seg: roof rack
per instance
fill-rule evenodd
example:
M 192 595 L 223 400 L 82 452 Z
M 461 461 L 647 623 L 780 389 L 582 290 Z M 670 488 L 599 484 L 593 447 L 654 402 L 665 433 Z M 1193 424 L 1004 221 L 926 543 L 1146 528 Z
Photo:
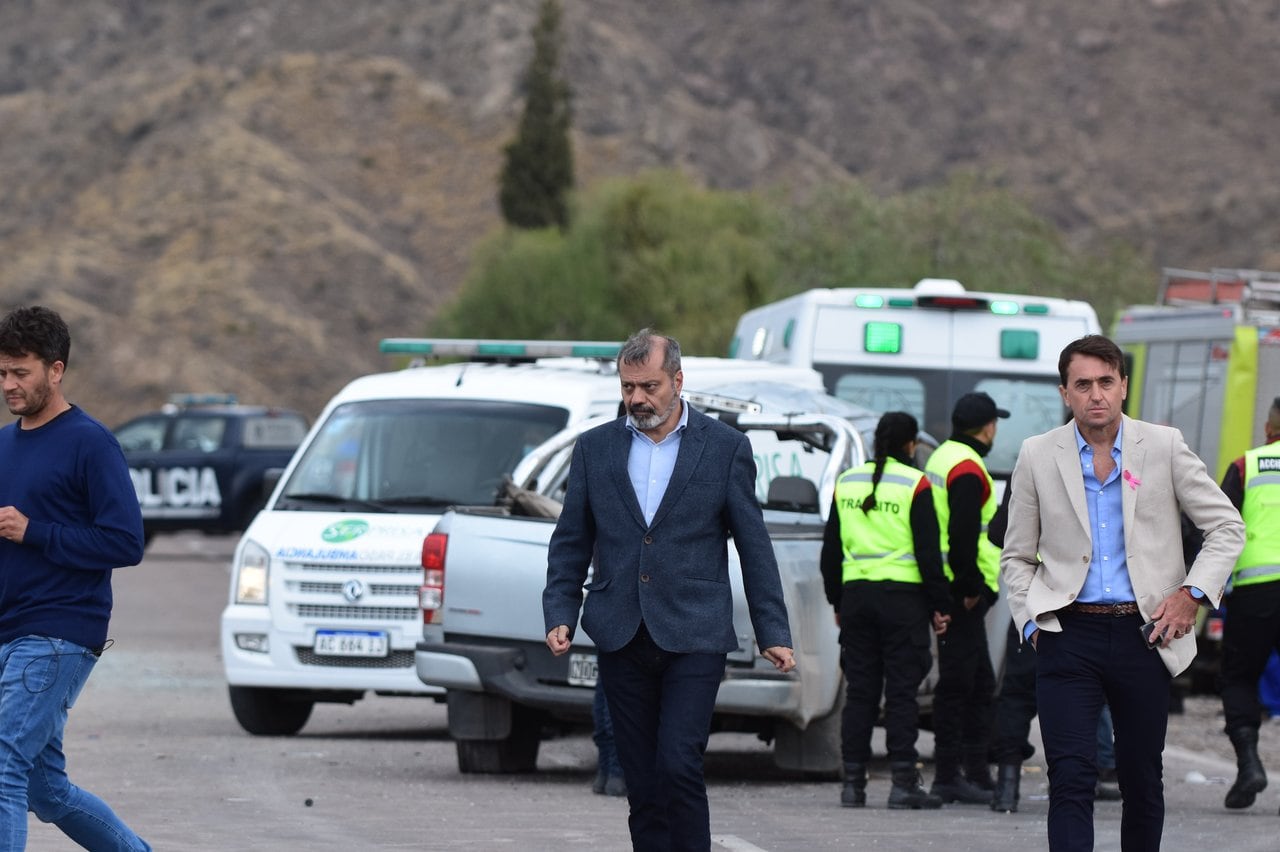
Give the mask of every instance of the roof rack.
M 236 394 L 224 393 L 175 393 L 170 395 L 168 401 L 171 405 L 181 407 L 213 406 L 224 405 L 236 405 L 238 400 Z

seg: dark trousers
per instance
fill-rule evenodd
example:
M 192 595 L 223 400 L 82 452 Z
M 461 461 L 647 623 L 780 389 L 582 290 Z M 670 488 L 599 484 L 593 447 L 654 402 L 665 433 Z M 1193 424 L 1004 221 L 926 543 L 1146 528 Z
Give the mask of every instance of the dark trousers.
M 609 707 L 617 753 L 627 785 L 630 809 L 629 826 L 634 850 L 700 850 L 710 850 L 709 809 L 703 773 L 703 756 L 707 745 L 715 700 L 725 669 L 725 654 L 677 654 L 659 649 L 642 625 L 635 638 L 618 652 L 599 654 L 599 672 Z
M 1273 650 L 1280 650 L 1280 580 L 1235 588 L 1227 599 L 1223 638 L 1221 670 L 1221 691 L 1225 720 L 1225 730 L 1229 732 L 1242 728 L 1258 729 L 1261 719 L 1261 708 L 1259 698 L 1259 682 Z
M 917 692 L 931 665 L 931 614 L 923 592 L 907 585 L 874 582 L 853 582 L 844 585 L 841 602 L 841 663 L 847 685 L 847 699 L 842 718 L 842 758 L 846 764 L 869 762 L 873 729 L 880 712 L 880 697 L 883 692 L 887 752 L 891 763 L 912 762 L 917 760 L 918 711 Z
M 1037 714 L 1036 695 L 1036 655 L 1034 647 L 1028 642 L 1021 642 L 1015 624 L 1010 620 L 1006 642 L 1004 671 L 995 707 L 992 740 L 992 752 L 996 763 L 1004 765 L 1020 764 L 1032 755 L 1034 749 L 1029 740 L 1031 723 Z
M 981 603 L 972 610 L 966 610 L 959 603 L 953 606 L 952 619 L 945 633 L 939 637 L 938 646 L 939 679 L 934 694 L 934 720 L 935 750 L 939 759 L 958 760 L 965 749 L 981 753 L 984 761 L 990 736 L 991 710 L 995 688 L 994 673 L 991 664 L 984 617 L 988 607 Z
M 1123 798 L 1120 847 L 1126 852 L 1154 852 L 1160 848 L 1164 815 L 1162 755 L 1167 727 L 1171 675 L 1157 652 L 1148 648 L 1140 634 L 1141 616 L 1092 615 L 1061 611 L 1062 632 L 1040 631 L 1037 636 L 1037 694 L 1041 729 L 1049 771 L 1050 798 L 1048 836 L 1050 852 L 1094 849 L 1093 808 L 1097 779 L 1097 728 L 1103 703 L 1110 705 L 1114 725 L 1117 775 Z

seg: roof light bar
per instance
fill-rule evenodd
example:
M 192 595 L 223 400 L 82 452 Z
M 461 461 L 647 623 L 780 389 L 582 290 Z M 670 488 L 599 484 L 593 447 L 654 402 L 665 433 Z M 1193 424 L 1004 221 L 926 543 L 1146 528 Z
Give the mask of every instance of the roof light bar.
M 622 343 L 607 341 L 502 340 L 431 338 L 386 338 L 379 343 L 379 351 L 383 354 L 404 354 L 435 357 L 457 357 L 475 360 L 530 360 L 546 357 L 576 357 L 602 359 L 615 359 L 622 348 Z

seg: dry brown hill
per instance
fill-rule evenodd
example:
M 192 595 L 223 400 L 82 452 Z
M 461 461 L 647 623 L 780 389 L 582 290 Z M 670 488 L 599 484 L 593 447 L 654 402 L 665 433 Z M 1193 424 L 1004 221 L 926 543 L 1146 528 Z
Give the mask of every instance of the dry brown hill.
M 0 305 L 41 300 L 66 312 L 75 336 L 68 395 L 110 423 L 155 405 L 172 390 L 235 391 L 246 401 L 287 403 L 311 414 L 348 378 L 389 364 L 375 352 L 379 337 L 417 333 L 460 283 L 474 241 L 498 222 L 493 184 L 520 105 L 519 84 L 538 0 L 82 0 L 10 0 L 0 13 Z M 1280 19 L 1273 5 L 1242 1 L 1132 0 L 1114 5 L 1058 0 L 905 0 L 892 4 L 827 0 L 565 0 L 580 182 L 652 166 L 676 166 L 720 187 L 786 186 L 800 192 L 824 181 L 856 178 L 885 193 L 936 182 L 957 168 L 993 173 L 1084 244 L 1115 236 L 1134 241 L 1159 265 L 1280 266 L 1275 220 L 1280 212 L 1280 78 L 1269 70 Z

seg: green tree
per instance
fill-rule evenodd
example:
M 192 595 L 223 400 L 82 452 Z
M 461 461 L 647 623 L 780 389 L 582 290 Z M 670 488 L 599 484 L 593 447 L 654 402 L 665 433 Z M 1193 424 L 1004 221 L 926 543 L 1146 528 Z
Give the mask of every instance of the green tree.
M 571 125 L 570 86 L 560 73 L 561 33 L 561 8 L 558 0 L 543 0 L 537 21 L 532 30 L 534 50 L 525 78 L 526 101 L 516 137 L 505 148 L 505 162 L 500 181 L 499 202 L 504 219 L 513 226 L 526 229 L 567 226 L 569 218 L 568 195 L 573 186 L 573 158 L 569 133 Z
M 520 337 L 570 339 L 621 339 L 642 326 L 653 325 L 678 338 L 690 353 L 724 352 L 738 314 L 763 299 L 774 276 L 769 246 L 773 217 L 757 195 L 703 189 L 676 172 L 648 172 L 637 177 L 603 181 L 578 200 L 572 226 L 567 230 L 503 231 L 490 235 L 479 248 L 459 295 L 432 326 L 437 334 L 467 337 Z

